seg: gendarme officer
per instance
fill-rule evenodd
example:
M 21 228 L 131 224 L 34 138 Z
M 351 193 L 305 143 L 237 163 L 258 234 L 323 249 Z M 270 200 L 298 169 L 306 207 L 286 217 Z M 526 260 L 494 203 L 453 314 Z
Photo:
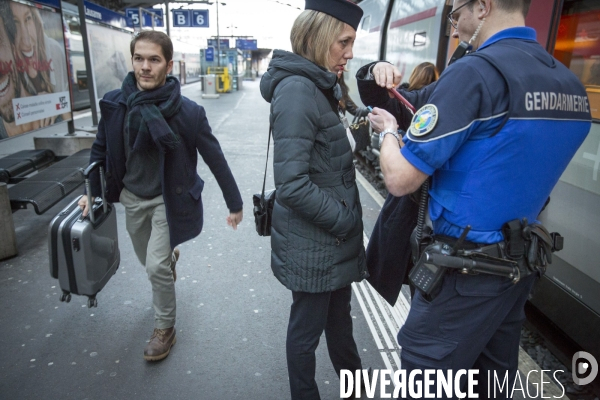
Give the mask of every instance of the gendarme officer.
M 420 292 L 414 297 L 408 319 L 397 336 L 402 349 L 402 369 L 438 369 L 444 370 L 479 369 L 479 398 L 488 398 L 487 375 L 495 373 L 501 381 L 508 375 L 508 388 L 512 388 L 518 363 L 518 349 L 524 304 L 536 279 L 550 260 L 552 251 L 561 246 L 535 221 L 552 189 L 590 130 L 591 116 L 585 89 L 573 73 L 546 52 L 536 41 L 535 30 L 524 26 L 531 0 L 455 0 L 450 18 L 454 27 L 453 37 L 470 43 L 474 51 L 448 67 L 435 85 L 416 93 L 406 93 L 406 97 L 419 108 L 403 141 L 398 141 L 396 118 L 400 118 L 404 108 L 393 105 L 385 90 L 401 82 L 398 69 L 385 62 L 367 66 L 358 72 L 362 102 L 391 110 L 395 115 L 376 107 L 370 117 L 373 127 L 382 134 L 381 164 L 388 190 L 397 197 L 413 192 L 431 175 L 428 210 L 433 224 L 434 244 L 430 253 L 446 248 L 436 261 L 445 270 L 436 296 L 426 296 Z M 496 263 L 514 269 L 513 279 L 483 272 L 462 274 L 447 265 L 462 258 L 468 262 Z M 455 243 L 466 230 L 463 242 Z M 506 388 L 501 397 L 509 398 Z

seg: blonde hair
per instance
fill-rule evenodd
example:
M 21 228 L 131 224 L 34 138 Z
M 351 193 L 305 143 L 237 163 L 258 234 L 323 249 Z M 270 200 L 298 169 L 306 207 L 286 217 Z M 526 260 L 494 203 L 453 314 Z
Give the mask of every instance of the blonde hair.
M 329 59 L 329 49 L 336 39 L 343 31 L 345 23 L 325 13 L 313 10 L 305 10 L 295 20 L 292 28 L 290 38 L 293 52 L 313 62 L 318 65 L 328 69 Z

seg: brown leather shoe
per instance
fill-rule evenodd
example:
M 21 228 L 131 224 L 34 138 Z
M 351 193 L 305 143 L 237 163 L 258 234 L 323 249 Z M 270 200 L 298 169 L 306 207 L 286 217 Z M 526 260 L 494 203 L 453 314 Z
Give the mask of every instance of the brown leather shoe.
M 164 329 L 155 328 L 149 342 L 144 351 L 144 359 L 148 361 L 158 361 L 164 359 L 169 355 L 171 347 L 176 343 L 176 336 L 175 327 Z
M 177 278 L 176 269 L 176 264 L 179 258 L 180 254 L 180 252 L 178 248 L 175 248 L 172 254 L 171 267 L 172 272 L 173 274 L 173 278 L 174 282 L 175 282 Z

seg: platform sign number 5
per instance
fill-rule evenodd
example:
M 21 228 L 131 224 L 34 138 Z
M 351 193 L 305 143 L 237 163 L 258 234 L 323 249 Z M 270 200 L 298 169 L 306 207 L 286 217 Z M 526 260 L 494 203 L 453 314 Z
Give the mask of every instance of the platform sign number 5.
M 133 8 L 127 8 L 126 10 L 127 24 L 128 27 L 138 27 L 140 26 L 140 22 L 139 9 Z

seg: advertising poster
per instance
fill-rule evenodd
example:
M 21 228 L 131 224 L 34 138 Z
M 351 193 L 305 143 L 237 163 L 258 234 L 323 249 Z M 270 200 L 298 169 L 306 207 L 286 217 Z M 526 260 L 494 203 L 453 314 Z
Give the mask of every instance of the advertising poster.
M 0 1 L 0 140 L 18 135 L 72 118 L 62 20 L 60 10 L 46 6 L 41 7 L 10 1 Z
M 112 90 L 121 88 L 122 83 L 129 71 L 132 70 L 130 50 L 130 44 L 132 37 L 131 33 L 121 31 L 99 25 L 88 23 L 87 27 L 90 46 L 94 83 L 97 102 L 108 92 Z

